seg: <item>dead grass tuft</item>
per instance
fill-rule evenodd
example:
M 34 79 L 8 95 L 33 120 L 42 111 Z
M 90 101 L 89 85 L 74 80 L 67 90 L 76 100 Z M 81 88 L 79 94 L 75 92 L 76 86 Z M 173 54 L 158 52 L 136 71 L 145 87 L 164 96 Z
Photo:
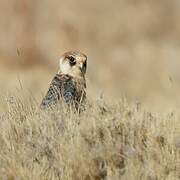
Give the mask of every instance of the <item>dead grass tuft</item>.
M 11 180 L 16 179 L 47 179 L 78 180 L 82 179 L 87 180 L 94 180 L 139 179 L 145 179 L 149 180 L 162 179 L 178 179 L 180 176 L 180 169 L 179 165 L 180 153 L 177 136 L 179 131 L 178 114 L 174 112 L 166 115 L 146 111 L 137 104 L 129 104 L 123 99 L 118 103 L 114 104 L 108 104 L 102 100 L 89 103 L 86 111 L 79 116 L 73 112 L 69 112 L 64 108 L 60 108 L 56 111 L 39 111 L 36 104 L 32 102 L 24 103 L 16 97 L 14 101 L 7 101 L 8 111 L 0 116 L 0 125 L 1 129 L 0 134 L 0 179 L 7 179 Z

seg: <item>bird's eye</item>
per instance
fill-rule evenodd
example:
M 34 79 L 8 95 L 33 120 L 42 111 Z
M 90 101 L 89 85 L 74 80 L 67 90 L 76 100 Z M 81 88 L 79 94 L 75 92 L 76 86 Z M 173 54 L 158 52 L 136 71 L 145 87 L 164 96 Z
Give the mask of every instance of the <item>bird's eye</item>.
M 69 59 L 70 64 L 74 65 L 75 63 L 75 58 L 72 56 L 71 56 L 67 59 Z

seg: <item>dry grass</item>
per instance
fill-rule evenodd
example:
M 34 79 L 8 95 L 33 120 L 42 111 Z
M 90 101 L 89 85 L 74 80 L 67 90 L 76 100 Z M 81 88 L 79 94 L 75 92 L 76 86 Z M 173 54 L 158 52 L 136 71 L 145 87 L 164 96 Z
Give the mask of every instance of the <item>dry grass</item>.
M 180 55 L 180 5 L 178 0 L 120 0 L 116 1 L 92 0 L 69 0 L 65 1 L 59 0 L 32 1 L 18 0 L 4 1 L 0 0 L 0 13 L 1 17 L 0 26 L 0 126 L 0 180 L 27 179 L 45 179 L 80 180 L 99 179 L 114 180 L 118 179 L 139 180 L 157 180 L 162 179 L 175 180 L 180 178 L 180 115 L 179 111 L 180 105 L 180 73 L 179 69 L 180 63 L 179 59 Z M 88 103 L 88 110 L 79 116 L 62 108 L 53 112 L 42 112 L 38 110 L 41 92 L 45 92 L 49 83 L 57 69 L 59 56 L 66 51 L 76 49 L 85 52 L 89 58 L 88 64 L 87 83 L 88 97 L 95 98 Z M 110 103 L 104 100 L 96 100 L 96 96 L 102 92 L 112 99 L 120 99 L 118 103 Z M 147 108 L 135 103 L 128 103 L 122 98 L 122 94 L 126 94 L 128 101 L 133 102 L 137 99 L 141 101 L 149 107 Z M 176 106 L 178 110 L 169 112 Z M 162 109 L 162 113 L 157 113 L 158 109 Z
M 0 134 L 0 179 L 6 179 L 10 180 L 17 179 L 30 179 L 37 180 L 41 179 L 84 180 L 98 179 L 105 180 L 127 179 L 132 180 L 138 179 L 149 180 L 157 180 L 162 179 L 175 180 L 180 178 L 180 137 L 178 133 L 180 129 L 179 124 L 179 115 L 175 111 L 168 114 L 161 114 L 149 112 L 139 104 L 134 103 L 130 104 L 123 98 L 117 103 L 107 103 L 101 99 L 89 102 L 87 106 L 87 110 L 79 116 L 63 107 L 47 112 L 38 110 L 38 106 L 35 100 L 31 97 L 24 102 L 22 99 L 23 93 L 20 92 L 21 96 L 16 95 L 11 98 L 4 98 L 6 103 L 6 112 L 0 116 L 0 125 L 1 129 Z

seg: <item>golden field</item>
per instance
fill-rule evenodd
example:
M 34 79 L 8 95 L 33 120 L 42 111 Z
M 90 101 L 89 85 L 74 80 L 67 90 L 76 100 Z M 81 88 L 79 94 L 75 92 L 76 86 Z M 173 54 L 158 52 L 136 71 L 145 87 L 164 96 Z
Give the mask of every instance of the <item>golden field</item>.
M 24 92 L 20 91 L 20 97 L 11 98 L 6 100 L 8 112 L 2 114 L 0 124 L 1 128 L 0 135 L 0 143 L 1 147 L 0 152 L 0 179 L 6 179 L 10 180 L 21 179 L 30 179 L 37 180 L 41 179 L 54 180 L 58 179 L 67 180 L 109 180 L 128 179 L 132 180 L 136 179 L 151 180 L 163 179 L 172 180 L 178 180 L 180 176 L 180 154 L 179 127 L 177 126 L 179 122 L 179 114 L 176 112 L 165 114 L 152 113 L 146 110 L 139 104 L 128 104 L 125 98 L 115 104 L 107 103 L 100 99 L 87 103 L 87 110 L 79 115 L 62 107 L 47 111 L 40 111 L 37 107 L 37 105 L 33 98 L 28 99 L 29 103 L 24 104 L 21 99 Z
M 75 179 L 104 179 L 108 180 L 125 179 L 146 179 L 151 180 L 162 179 L 175 180 L 180 178 L 180 123 L 179 119 L 180 97 L 180 52 L 180 3 L 176 0 L 120 0 L 108 1 L 56 0 L 52 1 L 48 0 L 40 1 L 17 0 L 5 1 L 0 0 L 0 115 L 0 179 Z M 60 108 L 56 111 L 46 112 L 39 111 L 39 105 L 53 76 L 57 72 L 60 55 L 69 50 L 79 50 L 88 55 L 87 89 L 88 99 L 87 110 L 79 116 Z

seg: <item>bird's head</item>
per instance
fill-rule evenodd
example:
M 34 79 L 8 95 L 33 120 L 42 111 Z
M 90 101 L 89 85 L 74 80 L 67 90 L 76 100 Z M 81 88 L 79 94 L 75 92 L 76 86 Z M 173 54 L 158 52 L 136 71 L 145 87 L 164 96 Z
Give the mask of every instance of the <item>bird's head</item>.
M 74 77 L 84 77 L 86 72 L 87 64 L 87 56 L 84 54 L 80 52 L 76 51 L 71 51 L 63 54 L 60 59 L 59 70 L 60 73 L 66 74 L 70 75 Z

